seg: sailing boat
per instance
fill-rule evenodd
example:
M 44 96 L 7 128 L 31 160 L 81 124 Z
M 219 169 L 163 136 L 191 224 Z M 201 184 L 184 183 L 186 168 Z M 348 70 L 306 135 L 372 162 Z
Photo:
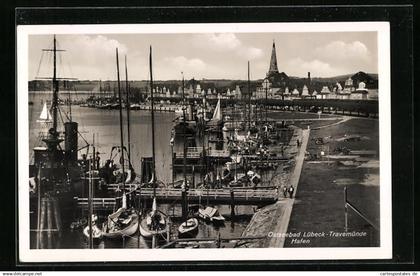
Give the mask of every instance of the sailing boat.
M 133 235 L 138 230 L 139 217 L 136 211 L 133 208 L 127 209 L 127 201 L 126 194 L 124 177 L 121 177 L 123 186 L 122 193 L 122 206 L 115 212 L 109 215 L 106 222 L 103 225 L 103 236 L 107 238 L 121 238 L 121 237 Z M 119 106 L 120 128 L 121 154 L 122 175 L 124 176 L 125 172 L 124 157 L 124 153 L 122 115 L 122 104 L 120 84 L 119 68 L 118 51 L 118 47 L 116 50 L 117 72 L 118 89 L 119 97 Z
M 223 116 L 221 108 L 221 102 L 220 98 L 219 98 L 212 117 L 207 123 L 207 124 L 209 127 L 213 127 L 220 128 L 220 132 L 223 125 Z
M 101 239 L 103 234 L 102 230 L 98 227 L 96 223 L 98 219 L 97 215 L 93 214 L 91 220 L 92 218 L 92 237 L 93 241 L 97 241 Z M 88 239 L 90 238 L 89 229 L 89 225 L 85 227 L 83 231 L 84 236 Z
M 222 115 L 220 105 L 220 98 L 219 98 L 211 120 L 212 121 L 216 123 L 217 123 L 222 120 Z
M 102 230 L 97 227 L 96 222 L 98 218 L 97 215 L 93 214 L 93 207 L 92 203 L 93 191 L 93 180 L 94 168 L 92 168 L 91 160 L 90 158 L 88 163 L 89 171 L 87 172 L 89 180 L 88 185 L 88 210 L 89 216 L 88 225 L 83 229 L 83 233 L 85 237 L 89 240 L 89 247 L 93 249 L 93 241 L 98 241 L 101 237 L 102 239 Z M 95 149 L 94 145 L 93 148 Z
M 41 113 L 39 119 L 38 118 L 37 122 L 42 123 L 53 123 L 52 116 L 49 110 L 48 111 L 47 103 L 45 102 Z
M 195 237 L 198 233 L 198 227 L 199 223 L 197 219 L 195 218 L 190 218 L 186 220 L 185 219 L 188 215 L 188 210 L 186 186 L 186 182 L 185 181 L 182 188 L 183 190 L 183 203 L 182 201 L 183 207 L 183 221 L 179 227 L 178 228 L 178 237 L 181 238 L 190 238 Z
M 156 196 L 153 199 L 152 209 L 140 223 L 140 234 L 146 239 L 152 239 L 154 235 L 157 239 L 165 237 L 163 236 L 168 230 L 167 215 L 157 209 Z
M 151 102 L 152 144 L 152 170 L 153 192 L 153 200 L 152 209 L 140 223 L 140 234 L 146 239 L 152 239 L 152 247 L 153 245 L 153 238 L 158 239 L 164 236 L 162 235 L 167 232 L 169 228 L 167 215 L 157 209 L 156 194 L 155 159 L 155 143 L 154 120 L 154 109 L 153 86 L 152 63 L 152 49 L 150 45 L 149 65 L 150 73 L 150 80 Z
M 123 203 L 123 206 L 113 213 L 108 216 L 107 221 L 103 225 L 103 236 L 107 238 L 112 239 L 121 238 L 125 236 L 130 236 L 136 233 L 138 227 L 139 217 L 137 213 L 136 213 L 134 209 L 126 209 Z M 123 194 L 123 202 L 125 201 L 125 194 Z
M 185 220 L 188 215 L 188 211 L 187 188 L 186 164 L 187 147 L 186 146 L 186 132 L 184 128 L 183 133 L 183 147 L 184 151 L 183 158 L 183 176 L 184 178 L 182 188 L 182 212 L 183 222 L 178 228 L 178 237 L 182 238 L 183 237 L 195 237 L 198 233 L 198 221 L 196 218 L 192 218 Z M 182 93 L 183 107 L 185 103 L 184 92 L 184 76 L 182 82 Z M 185 113 L 185 108 L 183 108 L 183 122 L 185 128 L 185 120 L 186 122 Z

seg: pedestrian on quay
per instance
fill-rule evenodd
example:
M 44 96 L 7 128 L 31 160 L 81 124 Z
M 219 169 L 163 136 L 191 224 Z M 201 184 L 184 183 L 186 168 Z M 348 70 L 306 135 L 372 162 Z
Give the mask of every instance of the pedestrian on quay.
M 289 193 L 289 197 L 292 198 L 293 198 L 294 188 L 291 184 L 288 191 Z
M 284 198 L 287 198 L 287 192 L 288 190 L 286 186 L 284 184 L 283 188 L 283 192 Z

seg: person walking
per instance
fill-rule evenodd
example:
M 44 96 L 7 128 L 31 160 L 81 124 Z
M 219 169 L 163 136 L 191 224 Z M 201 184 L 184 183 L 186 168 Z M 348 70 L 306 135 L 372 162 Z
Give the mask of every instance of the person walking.
M 283 186 L 283 192 L 284 198 L 287 198 L 287 194 L 288 190 L 286 186 Z
M 293 198 L 294 190 L 294 188 L 291 184 L 288 191 L 289 193 L 289 197 L 292 198 Z

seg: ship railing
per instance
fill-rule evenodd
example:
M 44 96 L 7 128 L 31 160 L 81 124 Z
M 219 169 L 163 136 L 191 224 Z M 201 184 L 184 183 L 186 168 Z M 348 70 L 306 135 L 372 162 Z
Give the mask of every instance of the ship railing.
M 49 135 L 48 131 L 42 131 L 41 133 L 40 131 L 38 136 L 40 141 L 44 140 L 42 139 L 47 139 Z M 65 139 L 65 134 L 63 133 L 59 133 L 58 138 L 61 139 Z
M 188 147 L 187 150 L 187 158 L 200 158 L 201 155 L 203 150 L 199 147 Z M 184 156 L 184 152 L 182 151 L 180 151 L 175 153 L 177 158 L 183 158 Z

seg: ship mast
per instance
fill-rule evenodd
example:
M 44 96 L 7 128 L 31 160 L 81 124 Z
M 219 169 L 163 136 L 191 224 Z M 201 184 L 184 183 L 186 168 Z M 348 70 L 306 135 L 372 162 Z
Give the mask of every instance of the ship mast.
M 59 136 L 57 129 L 58 123 L 58 102 L 59 84 L 57 76 L 57 64 L 56 53 L 59 51 L 65 51 L 57 49 L 56 42 L 56 37 L 54 34 L 53 43 L 53 49 L 44 49 L 42 51 L 53 52 L 53 76 L 52 80 L 53 90 L 52 106 L 53 116 L 52 114 L 53 120 L 53 124 L 51 129 L 49 129 L 49 134 L 47 138 L 42 140 L 47 144 L 49 150 L 53 152 L 57 152 L 58 146 L 62 141 Z M 55 160 L 57 157 L 56 155 L 53 159 Z
M 186 125 L 185 102 L 185 98 L 184 89 L 185 91 L 184 84 L 184 76 L 182 72 L 182 101 L 183 119 L 183 170 L 184 184 L 187 185 L 186 166 L 187 149 L 186 144 Z
M 56 50 L 57 52 L 56 45 L 56 37 L 54 34 L 53 45 L 53 99 L 52 103 L 53 115 L 53 125 L 54 133 L 57 137 L 57 118 L 58 100 L 58 93 L 59 89 L 58 84 L 56 73 Z
M 154 102 L 153 85 L 152 64 L 152 47 L 150 46 L 149 62 L 150 76 L 150 80 L 151 100 L 151 117 L 152 137 L 152 170 L 153 190 L 153 196 L 155 199 L 156 195 L 156 182 L 155 161 L 155 133 L 154 128 L 155 130 L 154 113 Z
M 250 83 L 250 64 L 248 60 L 248 81 L 247 79 L 248 93 L 249 98 L 248 107 L 249 107 L 248 110 L 248 129 L 250 129 L 251 119 L 251 98 L 252 94 L 251 96 Z
M 129 90 L 128 78 L 127 67 L 127 56 L 125 56 L 125 73 L 126 81 L 125 79 L 126 87 L 126 102 L 127 120 L 127 128 L 128 146 L 128 155 L 129 165 L 131 168 L 131 151 L 130 132 L 130 109 Z
M 118 48 L 116 48 L 116 53 L 117 73 L 118 92 L 119 100 L 119 110 L 120 128 L 120 132 L 121 152 L 121 158 L 120 162 L 122 166 L 122 172 L 123 192 L 123 197 L 125 196 L 125 181 L 124 177 L 125 173 L 124 154 L 123 135 L 123 129 L 122 110 L 122 105 L 120 83 L 119 64 L 118 52 Z M 123 203 L 124 203 L 124 199 L 123 198 Z
M 182 100 L 183 120 L 183 171 L 184 183 L 182 193 L 182 217 L 183 221 L 185 221 L 187 217 L 186 197 L 187 183 L 186 167 L 187 165 L 187 156 L 186 135 L 186 130 L 187 128 L 186 123 L 186 119 L 185 108 L 186 110 L 185 101 L 185 96 L 184 75 L 182 71 Z

